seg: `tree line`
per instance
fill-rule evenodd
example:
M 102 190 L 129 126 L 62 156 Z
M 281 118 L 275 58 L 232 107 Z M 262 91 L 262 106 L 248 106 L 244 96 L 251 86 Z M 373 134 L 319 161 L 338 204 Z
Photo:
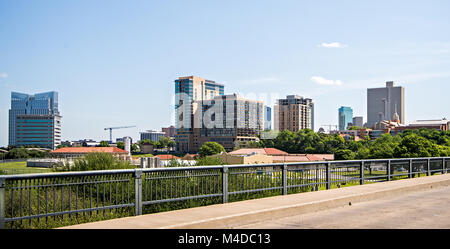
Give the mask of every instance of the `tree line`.
M 39 147 L 34 146 L 30 145 L 32 146 L 20 146 L 22 147 L 9 146 L 6 148 L 2 148 L 2 150 L 8 151 L 6 152 L 0 152 L 0 159 L 17 159 L 38 158 L 44 158 L 49 156 L 49 151 L 45 150 L 37 150 Z M 32 148 L 36 148 L 36 150 L 35 150 Z
M 259 143 L 253 143 L 254 147 L 273 147 L 290 153 L 305 154 L 334 154 L 336 160 L 369 159 L 394 158 L 438 157 L 450 156 L 450 131 L 441 131 L 430 129 L 426 129 L 406 130 L 402 133 L 393 136 L 390 134 L 384 134 L 378 138 L 371 140 L 368 136 L 358 141 L 352 139 L 346 140 L 337 134 L 327 134 L 315 132 L 309 129 L 304 129 L 297 132 L 293 132 L 286 130 L 279 133 L 275 139 L 261 139 Z

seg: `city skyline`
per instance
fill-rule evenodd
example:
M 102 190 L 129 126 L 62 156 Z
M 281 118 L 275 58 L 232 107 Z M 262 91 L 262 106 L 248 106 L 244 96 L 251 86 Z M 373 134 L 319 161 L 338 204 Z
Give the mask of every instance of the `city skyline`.
M 261 97 L 275 95 L 282 98 L 288 95 L 298 95 L 313 99 L 315 106 L 315 131 L 326 124 L 338 124 L 336 109 L 340 106 L 349 106 L 360 116 L 367 117 L 366 88 L 384 87 L 385 82 L 392 81 L 405 88 L 405 123 L 423 119 L 450 118 L 444 93 L 449 91 L 450 36 L 447 32 L 450 22 L 446 12 L 450 7 L 449 1 L 437 1 L 432 4 L 418 1 L 379 2 L 371 4 L 346 1 L 340 2 L 300 3 L 296 1 L 285 1 L 281 4 L 269 1 L 213 3 L 203 1 L 192 3 L 179 2 L 159 3 L 146 1 L 127 3 L 109 1 L 105 2 L 56 1 L 40 2 L 1 1 L 0 6 L 0 36 L 7 38 L 0 41 L 0 146 L 8 146 L 8 114 L 11 92 L 37 92 L 58 91 L 60 108 L 64 116 L 62 123 L 62 141 L 89 138 L 96 140 L 109 140 L 109 134 L 104 127 L 136 125 L 133 129 L 115 130 L 113 140 L 117 137 L 131 136 L 135 142 L 139 139 L 139 132 L 174 125 L 173 79 L 192 74 L 225 84 L 225 94 L 237 93 L 245 98 L 257 100 Z M 197 9 L 203 10 L 204 15 L 195 15 Z M 273 103 L 264 103 L 273 108 Z

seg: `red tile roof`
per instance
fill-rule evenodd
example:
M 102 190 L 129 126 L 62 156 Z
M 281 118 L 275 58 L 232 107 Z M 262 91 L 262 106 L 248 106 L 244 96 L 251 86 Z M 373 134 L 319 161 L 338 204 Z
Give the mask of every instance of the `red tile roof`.
M 57 149 L 50 152 L 51 153 L 90 153 L 95 152 L 114 153 L 128 153 L 127 151 L 116 147 L 66 147 L 58 149 Z
M 178 159 L 180 158 L 169 154 L 162 154 L 160 155 L 159 155 L 154 156 L 160 158 L 160 160 L 169 160 L 174 159 Z
M 195 160 L 196 157 L 198 157 L 198 154 L 187 154 L 183 156 L 182 159 L 187 160 Z
M 264 148 L 265 151 L 267 155 L 288 155 L 288 153 L 275 148 Z
M 314 155 L 306 155 L 307 159 L 310 161 L 319 161 L 323 160 L 322 158 Z

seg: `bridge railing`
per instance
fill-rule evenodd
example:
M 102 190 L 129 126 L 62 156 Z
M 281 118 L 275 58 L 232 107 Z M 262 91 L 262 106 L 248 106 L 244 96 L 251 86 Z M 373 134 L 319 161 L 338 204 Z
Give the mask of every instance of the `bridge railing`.
M 269 196 L 314 191 L 363 184 L 446 173 L 450 168 L 450 157 L 440 158 L 389 159 L 310 162 L 240 165 L 206 166 L 140 169 L 112 170 L 11 175 L 0 176 L 0 228 L 48 228 L 143 214 L 204 205 L 216 204 Z

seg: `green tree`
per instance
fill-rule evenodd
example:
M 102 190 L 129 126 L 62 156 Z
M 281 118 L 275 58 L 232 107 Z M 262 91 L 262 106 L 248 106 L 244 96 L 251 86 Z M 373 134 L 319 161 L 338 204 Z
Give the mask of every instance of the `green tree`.
M 369 159 L 370 157 L 370 150 L 367 148 L 363 146 L 359 148 L 358 149 L 355 154 L 355 159 Z
M 225 150 L 223 146 L 216 142 L 206 142 L 200 147 L 199 152 L 200 156 L 203 157 L 210 155 L 212 155 L 217 154 L 221 152 L 225 152 Z
M 98 147 L 110 147 L 108 141 L 100 141 L 100 143 Z
M 343 149 L 345 149 L 345 141 L 342 137 L 337 134 L 333 134 L 335 135 L 329 135 L 325 137 L 324 142 L 324 148 L 323 153 L 328 154 L 333 154 L 337 151 Z
M 394 158 L 394 152 L 395 150 L 398 146 L 398 139 L 394 139 L 390 134 L 384 134 L 378 138 L 370 144 L 369 149 L 371 158 L 376 158 L 380 159 L 385 158 Z
M 28 150 L 25 148 L 13 148 L 6 153 L 5 158 L 8 159 L 14 159 L 29 158 L 31 157 Z
M 164 136 L 160 136 L 162 137 L 159 137 L 159 141 L 158 142 L 160 143 L 160 147 L 163 148 L 167 148 L 169 144 L 172 140 L 168 137 Z
M 427 157 L 436 157 L 440 155 L 440 152 L 438 146 L 425 138 L 414 133 L 407 135 L 403 137 L 398 145 L 395 149 L 395 156 L 401 158 Z
M 176 142 L 171 139 L 168 143 L 168 145 L 167 145 L 169 149 L 174 148 L 176 146 Z
M 131 152 L 134 153 L 140 152 L 140 148 L 136 143 L 132 143 L 130 147 L 131 147 Z
M 124 149 L 124 142 L 120 141 L 118 142 L 117 143 L 117 148 Z
M 335 159 L 338 160 L 353 160 L 355 157 L 355 153 L 348 149 L 340 149 L 335 152 Z
M 221 158 L 215 157 L 200 157 L 200 158 L 195 161 L 197 161 L 196 166 L 200 166 L 215 165 L 222 165 L 227 164 L 223 162 Z

